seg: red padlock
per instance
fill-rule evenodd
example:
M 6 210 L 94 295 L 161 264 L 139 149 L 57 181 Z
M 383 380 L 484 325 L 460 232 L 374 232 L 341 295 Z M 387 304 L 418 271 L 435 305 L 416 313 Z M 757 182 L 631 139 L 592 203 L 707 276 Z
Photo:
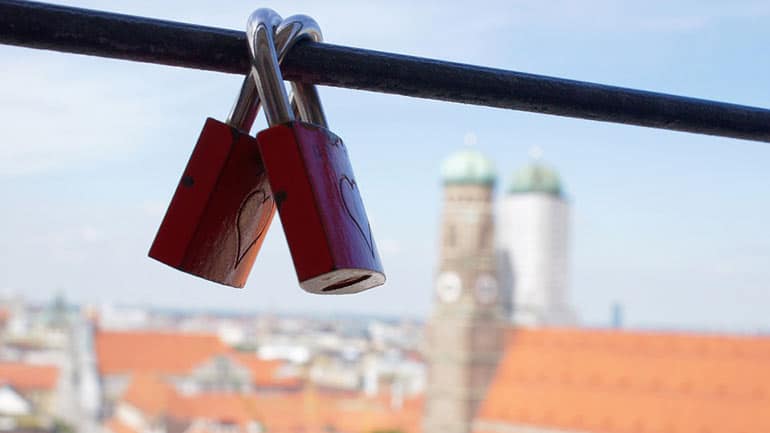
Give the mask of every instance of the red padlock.
M 383 284 L 385 279 L 380 259 L 352 169 L 346 148 L 341 139 L 328 130 L 316 90 L 312 85 L 293 83 L 294 99 L 305 122 L 296 121 L 285 90 L 275 50 L 267 12 L 258 9 L 250 18 L 247 34 L 252 55 L 253 66 L 252 70 L 270 127 L 256 136 L 301 287 L 309 292 L 328 294 L 354 293 Z
M 255 139 L 233 126 L 208 117 L 151 248 L 149 256 L 177 269 L 222 284 L 239 287 L 244 285 L 275 211 L 275 206 Z
M 266 176 L 256 139 L 248 135 L 259 108 L 260 103 L 254 80 L 250 75 L 245 79 L 238 99 L 226 123 L 209 118 L 206 122 L 149 253 L 151 257 L 185 272 L 226 285 L 243 287 L 245 283 L 275 212 L 275 205 Z M 297 40 L 308 37 L 316 40 L 320 38 L 320 29 L 315 21 L 304 16 L 289 17 L 283 24 L 279 15 L 273 12 L 268 23 L 273 30 L 278 26 L 276 39 L 281 58 Z

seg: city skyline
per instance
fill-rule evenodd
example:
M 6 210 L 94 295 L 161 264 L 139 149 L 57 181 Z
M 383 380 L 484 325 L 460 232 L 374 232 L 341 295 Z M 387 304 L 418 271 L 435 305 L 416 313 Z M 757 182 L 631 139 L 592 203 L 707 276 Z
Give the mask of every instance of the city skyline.
M 273 227 L 244 292 L 208 284 L 150 261 L 145 254 L 206 115 L 222 119 L 234 100 L 241 77 L 2 46 L 0 62 L 6 72 L 1 86 L 3 130 L 0 135 L 0 196 L 7 208 L 0 230 L 0 289 L 43 300 L 60 291 L 77 302 L 100 302 L 273 311 L 340 311 L 428 317 L 433 283 L 440 195 L 439 168 L 441 160 L 463 145 L 463 137 L 470 132 L 478 136 L 476 147 L 495 161 L 500 179 L 496 195 L 500 198 L 514 170 L 528 162 L 527 150 L 536 144 L 545 150 L 544 160 L 561 174 L 573 212 L 571 299 L 585 325 L 609 324 L 612 303 L 624 304 L 628 326 L 750 331 L 769 328 L 770 237 L 764 223 L 770 213 L 769 178 L 763 163 L 770 160 L 770 150 L 763 144 L 328 88 L 320 88 L 332 129 L 347 140 L 389 282 L 371 293 L 342 298 L 308 296 L 298 288 L 280 227 Z M 718 5 L 650 3 L 641 8 L 630 3 L 607 1 L 586 12 L 566 1 L 552 9 L 532 3 L 479 3 L 479 16 L 468 17 L 467 7 L 395 4 L 327 5 L 264 2 L 284 15 L 307 13 L 319 20 L 328 42 L 762 106 L 770 99 L 770 60 L 762 55 L 770 9 L 760 1 Z M 252 3 L 161 5 L 145 2 L 111 3 L 109 10 L 231 28 L 241 28 Z M 391 26 L 374 29 L 366 20 L 376 15 Z M 105 9 L 96 1 L 66 4 Z M 468 27 L 446 28 L 445 22 L 468 22 Z

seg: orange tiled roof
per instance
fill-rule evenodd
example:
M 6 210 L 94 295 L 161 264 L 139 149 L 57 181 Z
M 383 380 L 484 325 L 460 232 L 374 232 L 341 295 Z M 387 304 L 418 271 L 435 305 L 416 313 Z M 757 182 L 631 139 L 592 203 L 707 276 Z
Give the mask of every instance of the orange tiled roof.
M 115 418 L 110 418 L 104 425 L 110 432 L 115 433 L 138 433 L 137 431 Z
M 59 372 L 58 367 L 47 365 L 36 365 L 19 363 L 3 362 L 0 365 L 0 382 L 7 383 L 20 390 L 51 390 L 55 388 L 57 383 Z
M 374 431 L 397 430 L 407 433 L 420 433 L 422 417 L 422 399 L 407 399 L 401 408 L 392 408 L 387 399 L 379 398 L 341 396 L 321 392 L 309 387 L 300 393 L 262 396 L 255 397 L 254 402 L 257 419 L 270 433 L 322 432 L 330 430 L 347 433 L 370 433 Z
M 406 399 L 402 408 L 393 408 L 382 398 L 350 397 L 341 397 L 325 394 L 309 388 L 300 392 L 288 394 L 270 394 L 266 395 L 223 393 L 206 393 L 188 396 L 180 395 L 171 395 L 166 413 L 173 418 L 192 421 L 205 420 L 233 423 L 244 427 L 250 422 L 259 422 L 270 433 L 321 433 L 330 427 L 335 431 L 350 433 L 369 433 L 376 430 L 398 430 L 408 433 L 419 433 L 422 416 L 422 399 Z
M 423 397 L 406 399 L 400 407 L 392 407 L 389 399 L 356 397 L 358 398 L 340 399 L 333 401 L 327 417 L 329 423 L 338 431 L 350 433 L 369 433 L 375 431 L 381 431 L 394 430 L 406 433 L 417 433 L 421 432 L 423 412 Z
M 515 330 L 509 334 L 506 351 L 486 398 L 479 411 L 476 433 L 493 433 L 494 425 L 523 424 L 561 429 L 607 433 L 637 433 L 654 432 L 677 433 L 770 433 L 770 338 L 564 329 Z
M 282 376 L 280 371 L 284 364 L 282 360 L 263 360 L 251 354 L 235 353 L 232 355 L 236 361 L 249 369 L 251 373 L 253 383 L 256 387 L 273 388 L 300 388 L 303 382 L 301 378 L 296 376 Z
M 258 419 L 255 407 L 255 396 L 247 394 L 225 393 L 204 393 L 190 396 L 176 395 L 170 400 L 168 408 L 168 415 L 180 419 L 202 419 L 233 423 L 241 425 Z
M 100 374 L 130 373 L 141 372 L 145 373 L 182 374 L 189 372 L 192 368 L 215 354 L 226 352 L 228 348 L 214 335 L 204 334 L 168 333 L 147 331 L 137 332 L 107 332 L 101 331 L 96 334 L 95 344 Z
M 140 410 L 147 416 L 152 417 L 164 414 L 168 410 L 169 401 L 173 398 L 175 391 L 172 386 L 164 382 L 155 376 L 147 374 L 140 373 L 133 376 L 122 397 L 123 400 Z
M 272 433 L 313 432 L 320 432 L 319 421 L 320 402 L 308 400 L 306 392 L 278 395 L 264 395 L 256 397 L 252 400 L 256 418 L 264 427 L 268 431 Z

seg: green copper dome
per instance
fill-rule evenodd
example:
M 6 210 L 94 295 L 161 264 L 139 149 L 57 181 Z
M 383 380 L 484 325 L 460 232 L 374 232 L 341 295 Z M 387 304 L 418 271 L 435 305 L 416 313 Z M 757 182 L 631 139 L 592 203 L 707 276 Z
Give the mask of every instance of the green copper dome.
M 442 182 L 446 185 L 494 185 L 496 178 L 495 170 L 493 163 L 480 152 L 474 149 L 464 149 L 449 156 L 443 163 L 441 167 Z
M 544 193 L 557 196 L 561 196 L 563 192 L 560 177 L 556 171 L 542 164 L 535 162 L 514 173 L 513 179 L 507 191 L 509 194 L 530 193 Z

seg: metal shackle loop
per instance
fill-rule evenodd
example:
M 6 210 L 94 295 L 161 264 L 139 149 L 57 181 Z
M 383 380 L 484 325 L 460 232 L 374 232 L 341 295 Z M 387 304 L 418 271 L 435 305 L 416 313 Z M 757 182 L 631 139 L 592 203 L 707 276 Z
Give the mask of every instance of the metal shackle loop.
M 261 8 L 253 12 L 248 19 L 246 33 L 251 56 L 252 72 L 256 87 L 263 105 L 268 125 L 273 126 L 296 120 L 284 85 L 274 41 L 274 33 L 281 20 L 277 13 L 268 8 Z
M 296 43 L 304 39 L 309 39 L 315 42 L 321 42 L 323 39 L 319 25 L 313 18 L 306 15 L 293 15 L 283 20 L 276 30 L 275 42 L 279 57 L 279 63 L 282 63 L 284 57 Z M 327 122 L 318 93 L 314 84 L 291 81 L 292 93 L 291 99 L 293 111 L 304 121 L 325 127 L 328 127 Z
M 283 20 L 275 31 L 275 43 L 279 64 L 283 62 L 284 58 L 297 41 L 308 39 L 318 42 L 323 41 L 320 27 L 314 19 L 305 15 L 294 15 Z M 230 113 L 227 123 L 248 133 L 252 126 L 260 108 L 261 101 L 252 72 L 250 71 L 244 79 L 238 98 Z M 295 112 L 304 121 L 326 126 L 326 120 L 314 85 L 309 85 L 292 83 L 293 93 L 291 98 L 292 106 L 298 106 Z M 267 13 L 273 21 L 279 15 L 272 11 Z
M 226 123 L 247 133 L 249 132 L 255 120 L 260 108 L 261 103 L 260 96 L 257 90 L 255 81 L 252 77 L 253 73 L 251 69 L 243 81 L 238 98 L 229 115 Z M 253 16 L 258 15 L 260 20 L 266 25 L 275 30 L 282 21 L 282 17 L 276 12 L 271 9 L 264 8 L 255 10 L 249 18 L 250 23 Z M 251 47 L 252 42 L 252 38 L 249 33 L 249 27 L 247 24 L 247 43 L 252 64 L 254 60 L 253 55 L 254 51 Z

